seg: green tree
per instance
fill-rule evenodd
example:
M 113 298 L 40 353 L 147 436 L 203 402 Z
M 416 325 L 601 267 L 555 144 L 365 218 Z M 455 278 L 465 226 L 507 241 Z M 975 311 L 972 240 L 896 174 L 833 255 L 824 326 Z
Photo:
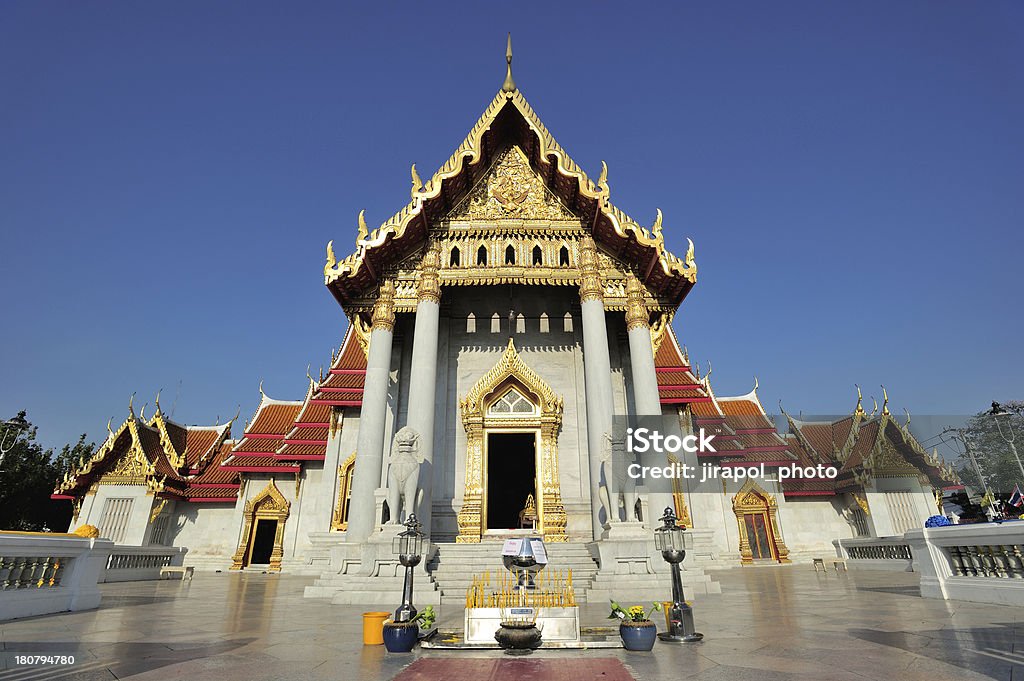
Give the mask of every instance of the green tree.
M 1017 483 L 1024 491 L 1024 478 L 1006 438 L 1014 435 L 1018 455 L 1024 456 L 1024 401 L 1012 401 L 1000 405 L 1008 412 L 1009 416 L 993 417 L 988 410 L 969 418 L 964 434 L 989 487 L 998 498 L 1007 498 Z M 984 488 L 967 454 L 962 452 L 958 461 L 958 471 L 964 483 L 980 491 Z
M 72 517 L 72 507 L 70 501 L 52 500 L 50 496 L 54 488 L 67 472 L 73 468 L 80 457 L 90 455 L 95 448 L 94 443 L 87 443 L 84 433 L 75 444 L 64 445 L 58 454 L 41 446 L 37 441 L 37 428 L 31 425 L 19 433 L 14 445 L 0 463 L 0 529 L 24 531 L 49 531 L 62 532 L 67 530 Z M 15 435 L 7 426 L 0 426 L 0 440 L 6 435 L 8 444 Z

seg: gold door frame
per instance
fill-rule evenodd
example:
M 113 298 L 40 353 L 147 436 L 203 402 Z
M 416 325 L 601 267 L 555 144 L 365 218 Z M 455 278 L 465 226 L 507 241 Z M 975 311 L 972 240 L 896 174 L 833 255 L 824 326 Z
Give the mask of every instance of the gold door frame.
M 557 438 L 563 415 L 563 401 L 537 373 L 524 363 L 510 338 L 502 357 L 473 387 L 460 402 L 462 421 L 467 434 L 467 446 L 465 464 L 465 488 L 462 507 L 458 514 L 458 543 L 480 543 L 484 529 L 486 483 L 484 467 L 488 432 L 539 432 L 536 467 L 538 495 L 537 504 L 540 531 L 546 542 L 568 542 L 566 531 L 567 518 L 560 492 Z M 491 404 L 502 397 L 508 387 L 515 387 L 535 405 L 537 411 L 531 416 L 494 416 L 487 413 Z
M 248 562 L 251 555 L 253 537 L 257 519 L 277 520 L 275 537 L 268 570 L 272 572 L 280 572 L 283 555 L 283 540 L 285 524 L 290 512 L 290 504 L 276 486 L 273 477 L 262 491 L 246 502 L 244 509 L 244 526 L 239 545 L 234 555 L 231 570 L 241 570 Z
M 789 551 L 781 537 L 777 515 L 777 502 L 774 495 L 768 493 L 751 479 L 748 480 L 733 498 L 733 511 L 736 516 L 739 530 L 741 564 L 753 564 L 753 556 L 744 520 L 746 514 L 763 513 L 769 526 L 771 544 L 770 548 L 774 559 L 781 563 L 789 563 Z
M 489 436 L 493 434 L 503 434 L 526 433 L 534 435 L 534 471 L 533 494 L 535 501 L 540 495 L 540 468 L 542 464 L 541 459 L 541 430 L 535 427 L 515 426 L 506 427 L 502 424 L 493 425 L 494 419 L 486 419 L 487 423 L 491 425 L 486 425 L 483 434 L 483 460 L 484 460 L 481 502 L 481 534 L 485 535 L 489 532 L 500 533 L 501 530 L 488 530 L 488 501 L 490 457 L 489 446 L 490 441 Z M 538 522 L 537 527 L 543 528 L 544 511 L 542 505 L 537 507 Z M 529 421 L 536 422 L 536 419 L 515 419 L 515 421 Z M 502 390 L 502 395 L 506 391 Z

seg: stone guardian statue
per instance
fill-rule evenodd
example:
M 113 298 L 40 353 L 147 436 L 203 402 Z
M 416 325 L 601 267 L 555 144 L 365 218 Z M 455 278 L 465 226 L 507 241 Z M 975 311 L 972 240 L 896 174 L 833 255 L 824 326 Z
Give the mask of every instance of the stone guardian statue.
M 409 426 L 405 426 L 396 433 L 391 450 L 388 478 L 387 499 L 390 515 L 388 524 L 399 524 L 402 516 L 414 513 L 420 496 L 418 485 L 420 466 L 424 459 L 420 453 L 420 434 Z

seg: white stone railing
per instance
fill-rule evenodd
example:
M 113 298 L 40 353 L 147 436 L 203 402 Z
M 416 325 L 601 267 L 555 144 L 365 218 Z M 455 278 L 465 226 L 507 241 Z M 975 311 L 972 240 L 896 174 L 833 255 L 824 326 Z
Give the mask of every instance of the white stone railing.
M 849 566 L 854 567 L 901 571 L 913 571 L 913 555 L 910 546 L 904 537 L 896 536 L 894 537 L 862 538 L 848 538 L 833 540 L 838 557 L 846 559 Z
M 168 566 L 182 566 L 187 548 L 158 546 L 139 547 L 115 545 L 112 550 L 100 579 L 101 582 L 117 582 L 159 579 L 161 568 Z
M 84 538 L 75 536 L 36 533 L 0 532 L 0 620 L 12 619 L 72 610 L 82 610 L 98 607 L 100 600 L 100 592 L 97 585 L 113 547 L 109 540 Z
M 1024 605 L 1024 522 L 1016 521 L 999 524 L 991 523 L 930 528 L 908 531 L 905 536 L 913 551 L 915 569 L 921 573 L 921 592 L 924 597 L 942 598 L 1011 605 Z

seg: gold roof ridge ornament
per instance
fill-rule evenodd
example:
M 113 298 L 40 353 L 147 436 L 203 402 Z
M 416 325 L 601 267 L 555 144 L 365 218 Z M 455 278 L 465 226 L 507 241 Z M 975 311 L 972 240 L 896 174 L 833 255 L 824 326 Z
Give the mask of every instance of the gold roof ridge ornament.
M 511 34 L 509 31 L 507 40 L 506 59 L 507 68 L 505 78 L 501 88 L 502 92 L 511 93 L 516 91 L 517 87 L 513 78 L 511 66 L 513 56 Z

